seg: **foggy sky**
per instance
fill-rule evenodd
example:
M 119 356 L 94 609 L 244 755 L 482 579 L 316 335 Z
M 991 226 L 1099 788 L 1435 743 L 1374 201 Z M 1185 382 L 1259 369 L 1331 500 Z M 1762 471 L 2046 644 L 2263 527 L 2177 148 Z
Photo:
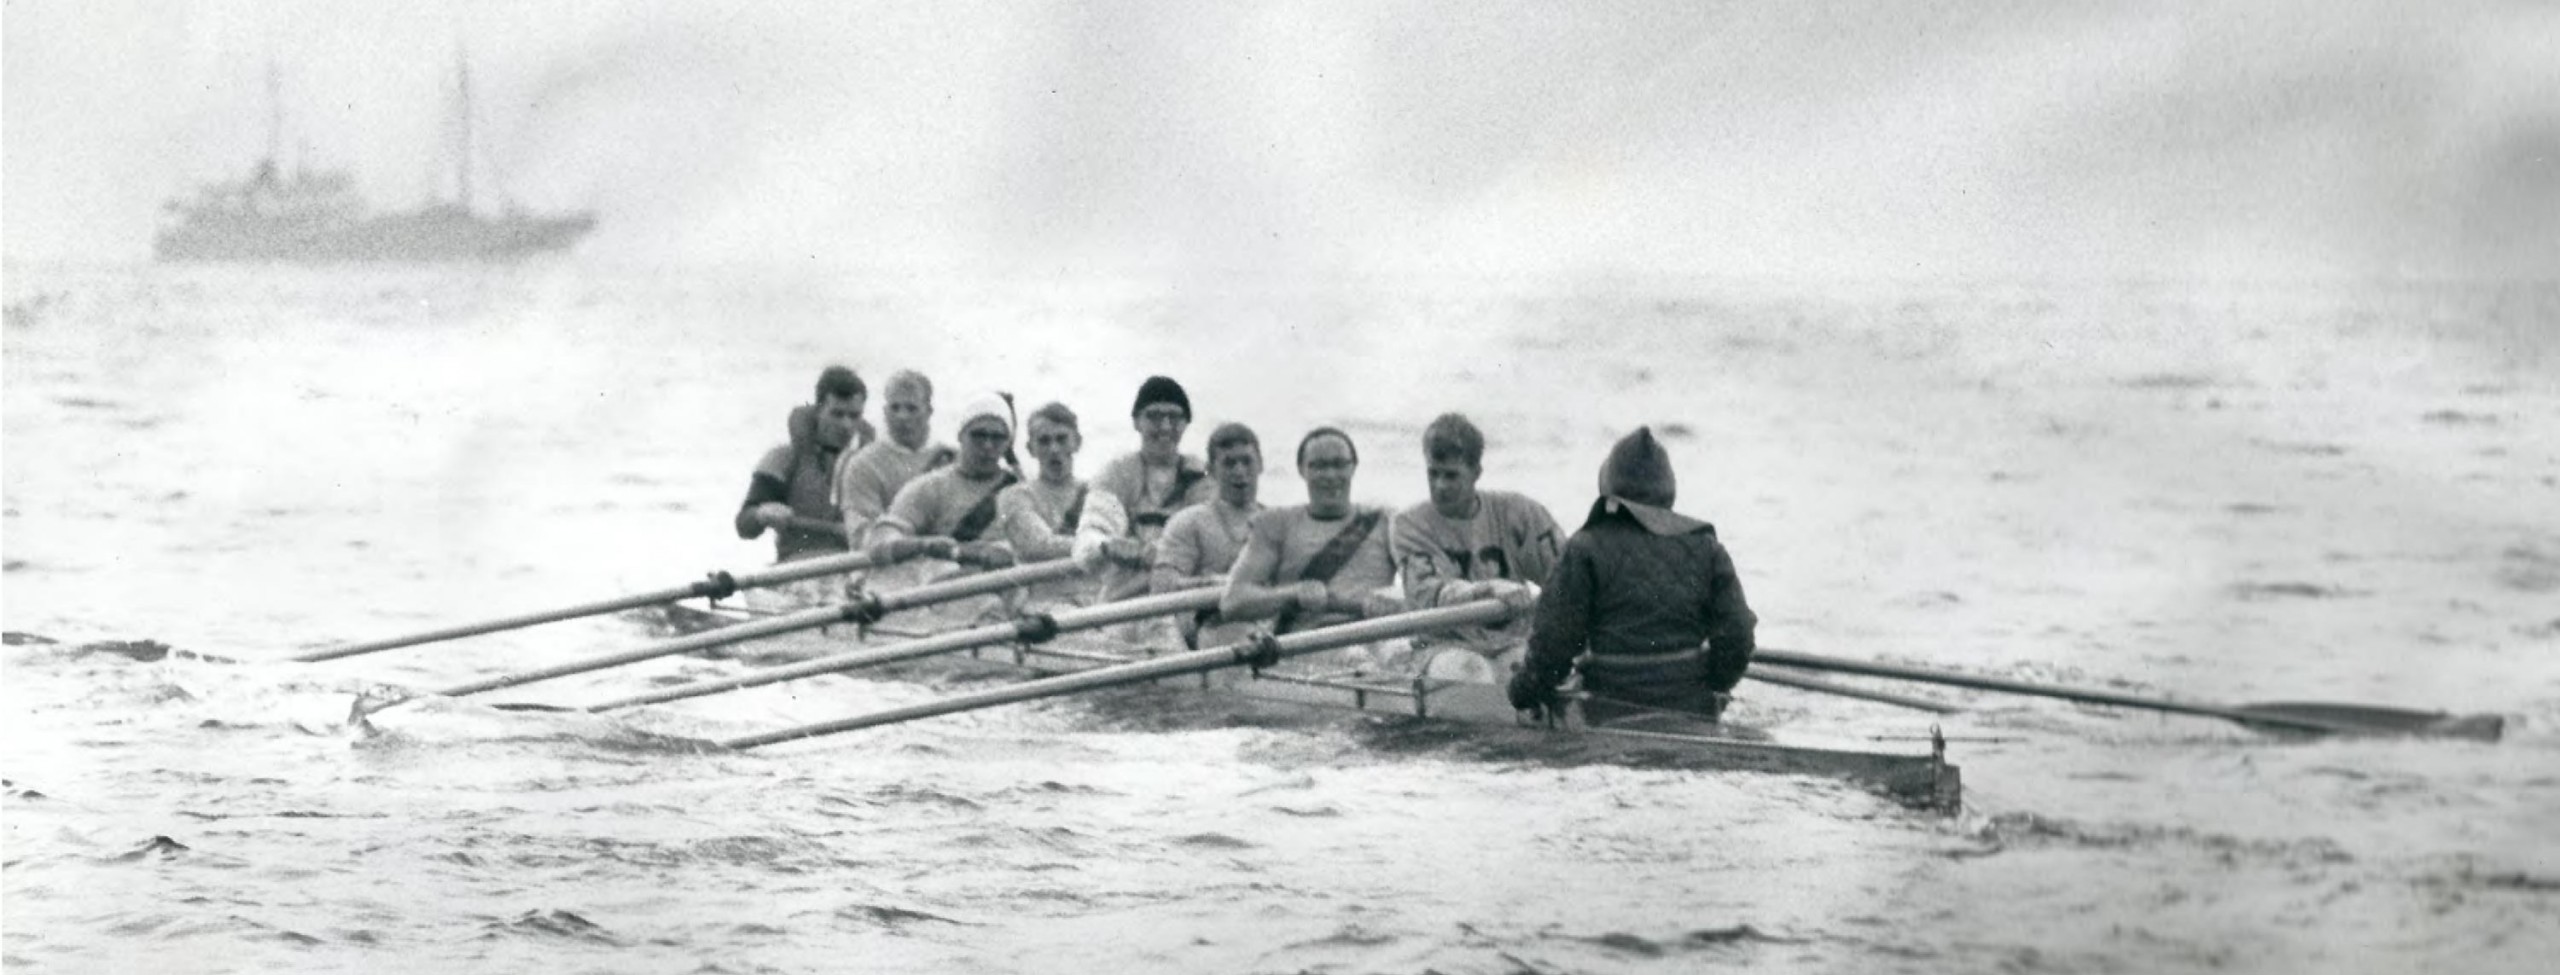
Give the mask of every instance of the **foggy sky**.
M 1223 268 L 1265 271 L 1636 272 L 1782 274 L 2002 273 L 2551 275 L 2560 265 L 2560 8 L 2541 3 L 1522 3 L 1096 4 L 882 4 L 114 3 L 9 1 L 5 11 L 5 150 L 0 220 L 11 259 L 145 257 L 161 200 L 246 170 L 265 144 L 264 71 L 279 64 L 290 109 L 286 157 L 352 169 L 376 206 L 412 206 L 430 193 L 456 46 L 470 49 L 486 160 L 512 199 L 535 209 L 594 208 L 601 222 L 582 259 L 1065 271 Z

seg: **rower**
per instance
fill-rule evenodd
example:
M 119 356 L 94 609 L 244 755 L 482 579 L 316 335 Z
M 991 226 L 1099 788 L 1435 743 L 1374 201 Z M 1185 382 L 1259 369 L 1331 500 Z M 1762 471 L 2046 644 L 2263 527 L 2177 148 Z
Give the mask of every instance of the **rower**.
M 1750 662 L 1756 624 L 1731 559 L 1710 525 L 1672 512 L 1677 483 L 1667 453 L 1645 427 L 1616 443 L 1598 474 L 1599 493 L 1581 529 L 1566 541 L 1559 566 L 1538 600 L 1525 663 L 1507 687 L 1512 704 L 1525 711 L 1545 712 L 1556 703 L 1556 689 L 1587 651 L 1582 667 L 1587 716 L 1598 723 L 1629 712 L 1678 711 L 1715 719 Z
M 1000 537 L 1016 561 L 1037 562 L 1069 558 L 1090 494 L 1089 486 L 1074 475 L 1074 459 L 1082 444 L 1077 415 L 1063 403 L 1051 402 L 1033 413 L 1025 423 L 1025 442 L 1038 467 L 1037 476 L 1006 487 L 996 495 L 997 531 L 990 537 Z M 1072 579 L 1035 586 L 1031 598 L 1040 604 L 1076 603 L 1079 595 L 1090 595 L 1091 585 Z
M 1226 423 L 1213 430 L 1207 442 L 1208 467 L 1216 483 L 1217 496 L 1208 503 L 1186 508 L 1172 516 L 1159 540 L 1149 576 L 1150 592 L 1163 593 L 1222 583 L 1246 543 L 1250 518 L 1264 509 L 1258 500 L 1258 487 L 1263 465 L 1257 434 L 1241 423 Z M 1223 644 L 1245 635 L 1242 627 L 1216 625 L 1213 612 L 1178 619 L 1186 644 L 1193 646 Z
M 929 379 L 909 369 L 892 374 L 885 387 L 883 416 L 888 435 L 840 459 L 834 473 L 834 501 L 843 524 L 844 537 L 860 544 L 872 522 L 886 514 L 899 491 L 910 481 L 929 470 L 951 463 L 957 452 L 949 445 L 929 444 L 933 389 Z
M 1013 420 L 1010 404 L 998 393 L 972 400 L 962 413 L 960 450 L 957 462 L 920 474 L 900 488 L 883 516 L 872 522 L 864 541 L 875 564 L 888 565 L 923 556 L 991 568 L 1013 564 L 1013 553 L 996 531 L 999 492 L 1020 480 L 1005 462 L 1011 447 Z
M 1288 633 L 1401 610 L 1403 602 L 1390 592 L 1396 574 L 1387 542 L 1389 513 L 1383 508 L 1356 504 L 1349 497 L 1358 462 L 1355 444 L 1345 431 L 1323 426 L 1303 437 L 1295 456 L 1309 499 L 1304 505 L 1268 509 L 1250 516 L 1246 541 L 1230 571 L 1218 608 L 1220 617 L 1231 622 L 1275 618 L 1274 631 Z M 1376 656 L 1356 650 L 1344 653 L 1341 661 L 1365 669 L 1375 669 Z
M 787 420 L 788 442 L 770 449 L 756 465 L 748 491 L 733 522 L 740 539 L 754 539 L 769 529 L 774 531 L 777 562 L 848 551 L 847 535 L 831 499 L 835 468 L 844 453 L 860 449 L 876 436 L 862 416 L 867 396 L 866 385 L 851 368 L 833 364 L 823 370 L 815 385 L 812 403 L 793 408 Z
M 1131 411 L 1132 422 L 1142 441 L 1137 452 L 1111 460 L 1093 480 L 1093 493 L 1076 542 L 1075 557 L 1103 571 L 1102 599 L 1114 600 L 1146 592 L 1157 540 L 1174 513 L 1214 497 L 1217 490 L 1201 460 L 1180 453 L 1180 443 L 1193 416 L 1185 388 L 1169 377 L 1151 376 L 1140 386 Z
M 1417 609 L 1460 604 L 1492 597 L 1511 605 L 1518 615 L 1500 627 L 1472 627 L 1414 638 L 1411 671 L 1490 684 L 1504 680 L 1523 657 L 1529 632 L 1527 617 L 1537 601 L 1538 583 L 1550 577 L 1561 550 L 1561 530 L 1545 506 L 1517 492 L 1478 489 L 1485 443 L 1483 434 L 1466 416 L 1452 412 L 1436 418 L 1425 430 L 1422 439 L 1430 497 L 1396 515 L 1389 541 L 1408 604 Z

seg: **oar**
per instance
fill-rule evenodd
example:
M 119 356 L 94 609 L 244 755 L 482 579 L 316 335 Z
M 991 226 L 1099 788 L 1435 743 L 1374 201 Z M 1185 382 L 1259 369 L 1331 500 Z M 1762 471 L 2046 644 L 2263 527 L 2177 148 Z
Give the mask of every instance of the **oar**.
M 1042 643 L 1058 635 L 1184 612 L 1192 612 L 1217 606 L 1220 589 L 1211 587 L 1141 597 L 943 633 L 908 641 L 851 651 L 731 677 L 672 686 L 590 706 L 586 711 L 597 712 L 671 701 L 932 656 L 1002 643 Z
M 815 518 L 795 514 L 788 518 L 785 527 L 802 531 L 833 535 L 837 538 L 844 538 L 844 521 L 833 519 Z
M 400 637 L 349 644 L 298 655 L 290 659 L 301 662 L 324 661 L 662 604 L 693 598 L 721 599 L 740 591 L 862 570 L 872 565 L 867 554 L 858 552 L 789 562 L 762 570 L 735 575 L 717 570 L 704 579 L 690 584 L 555 609 L 448 627 Z
M 1241 642 L 1032 681 L 854 717 L 731 739 L 721 744 L 738 750 L 1008 704 L 1245 665 L 1267 666 L 1282 659 L 1330 649 L 1472 625 L 1497 625 L 1510 617 L 1510 610 L 1498 601 L 1486 600 L 1463 605 L 1410 612 L 1270 638 L 1265 636 Z
M 1755 660 L 1744 676 L 1761 682 L 1808 691 L 1876 702 L 1935 713 L 1947 714 L 1962 711 L 1959 707 L 1928 699 L 1852 687 L 1761 665 L 1768 661 Z
M 2455 716 L 2441 711 L 2431 712 L 2365 705 L 2285 702 L 2229 705 L 2184 702 L 2097 690 L 2035 684 L 1924 668 L 1875 663 L 1781 650 L 1761 649 L 1754 653 L 1754 662 L 1915 681 L 1984 690 L 2225 719 L 2255 726 L 2310 732 L 2346 734 L 2407 734 L 2499 740 L 2503 732 L 2504 718 L 2496 715 Z
M 430 693 L 452 698 L 548 680 L 664 656 L 735 643 L 842 622 L 867 622 L 892 612 L 994 593 L 1077 574 L 1082 569 L 1070 560 L 1062 559 L 970 575 L 889 593 L 867 595 L 861 600 L 723 628 L 625 651 L 528 671 L 470 682 Z

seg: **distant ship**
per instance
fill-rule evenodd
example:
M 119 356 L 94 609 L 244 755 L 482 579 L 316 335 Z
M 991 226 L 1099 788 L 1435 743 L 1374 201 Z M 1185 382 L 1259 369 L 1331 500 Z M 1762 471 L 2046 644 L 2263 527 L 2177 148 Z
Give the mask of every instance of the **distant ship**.
M 298 168 L 288 176 L 276 163 L 282 134 L 282 109 L 275 72 L 269 71 L 270 128 L 267 152 L 244 180 L 201 185 L 191 199 L 172 200 L 163 207 L 172 218 L 155 237 L 155 256 L 162 261 L 395 262 L 500 261 L 566 248 L 587 234 L 596 223 L 592 214 L 539 215 L 526 213 L 509 204 L 493 215 L 475 212 L 472 188 L 471 88 L 467 63 L 456 59 L 455 196 L 408 212 L 370 212 L 347 172 Z

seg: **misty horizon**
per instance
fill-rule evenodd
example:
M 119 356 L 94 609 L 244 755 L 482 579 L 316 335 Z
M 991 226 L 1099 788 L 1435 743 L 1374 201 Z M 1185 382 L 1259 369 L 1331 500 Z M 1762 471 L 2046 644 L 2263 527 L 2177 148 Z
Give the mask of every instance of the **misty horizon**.
M 268 64 L 281 75 L 286 121 L 280 164 L 347 170 L 377 211 L 452 196 L 443 132 L 456 57 L 469 52 L 483 209 L 594 210 L 599 225 L 579 261 L 1082 273 L 1905 276 L 1909 275 L 2547 277 L 2560 263 L 2560 14 L 2522 4 L 2291 6 L 2274 12 L 1993 4 L 1846 13 L 1761 4 L 1559 11 L 1422 3 L 1383 9 L 1338 3 L 1230 13 L 1128 5 L 1098 8 L 521 9 L 465 4 L 399 10 L 193 5 L 176 17 L 123 7 L 12 7 L 6 22 L 6 254 L 12 261 L 142 259 L 165 201 L 245 174 L 266 149 Z

